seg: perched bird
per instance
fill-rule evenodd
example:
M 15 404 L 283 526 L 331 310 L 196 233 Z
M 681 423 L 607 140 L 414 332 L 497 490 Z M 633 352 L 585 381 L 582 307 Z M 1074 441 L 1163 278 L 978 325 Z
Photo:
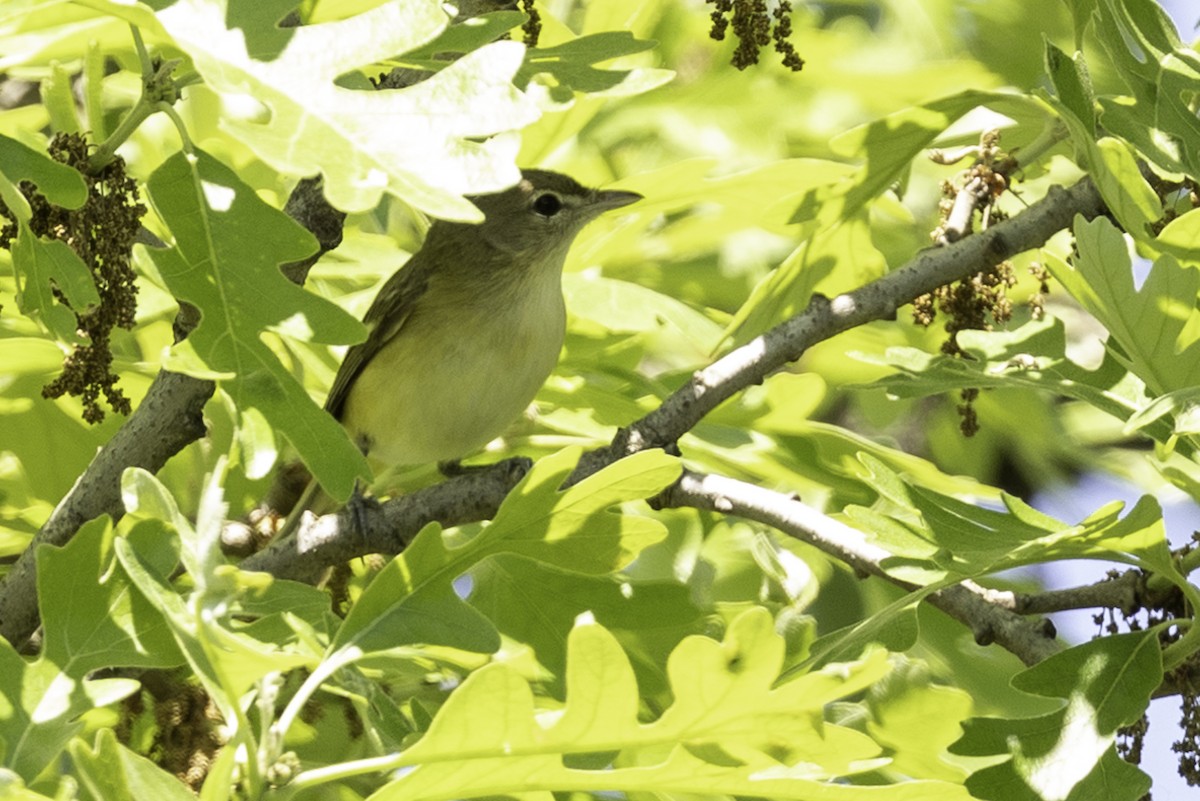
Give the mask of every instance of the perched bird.
M 499 435 L 526 409 L 557 363 L 565 332 L 565 310 L 560 279 L 568 250 L 582 227 L 605 211 L 629 205 L 642 197 L 629 191 L 587 189 L 561 173 L 526 169 L 517 185 L 502 192 L 470 198 L 486 216 L 482 224 L 434 221 L 420 250 L 384 284 L 364 318 L 369 338 L 347 350 L 324 407 L 340 421 L 372 461 L 389 466 L 455 461 L 475 451 Z

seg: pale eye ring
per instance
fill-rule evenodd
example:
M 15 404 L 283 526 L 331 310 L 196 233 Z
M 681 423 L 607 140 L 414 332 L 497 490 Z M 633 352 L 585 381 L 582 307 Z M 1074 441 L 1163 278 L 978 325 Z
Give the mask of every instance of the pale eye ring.
M 532 208 L 534 212 L 544 217 L 549 218 L 555 216 L 563 207 L 563 203 L 560 197 L 552 192 L 545 192 L 534 199 L 532 203 Z

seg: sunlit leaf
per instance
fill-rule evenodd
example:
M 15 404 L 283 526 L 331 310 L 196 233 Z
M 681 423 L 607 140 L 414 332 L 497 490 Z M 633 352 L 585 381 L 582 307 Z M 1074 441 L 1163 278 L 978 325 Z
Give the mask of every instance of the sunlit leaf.
M 449 17 L 436 0 L 409 0 L 383 4 L 346 20 L 282 29 L 247 22 L 245 29 L 265 38 L 249 41 L 240 28 L 230 28 L 222 5 L 194 0 L 179 0 L 157 14 L 164 28 L 189 55 L 210 86 L 230 98 L 251 98 L 262 106 L 263 114 L 239 118 L 223 114 L 221 124 L 251 147 L 260 158 L 282 172 L 297 176 L 323 174 L 325 192 L 335 206 L 348 211 L 364 211 L 376 205 L 385 191 L 439 217 L 477 220 L 480 212 L 461 195 L 499 190 L 516 182 L 516 140 L 511 134 L 537 118 L 537 110 L 510 82 L 523 60 L 524 48 L 516 42 L 498 42 L 475 50 L 421 84 L 400 90 L 372 91 L 369 86 L 350 88 L 340 85 L 339 77 L 417 47 L 440 34 Z M 247 5 L 231 1 L 230 10 Z
M 374 800 L 441 798 L 446 781 L 452 781 L 458 794 L 501 793 L 532 789 L 726 793 L 786 799 L 966 799 L 961 786 L 930 780 L 868 786 L 848 784 L 855 774 L 886 764 L 873 741 L 854 731 L 822 720 L 824 705 L 862 689 L 887 674 L 881 652 L 773 687 L 783 659 L 783 643 L 764 610 L 752 610 L 736 618 L 722 642 L 696 636 L 683 640 L 668 660 L 673 702 L 653 723 L 638 720 L 637 687 L 631 667 L 612 635 L 595 623 L 576 626 L 569 638 L 566 704 L 560 711 L 537 714 L 529 685 L 510 668 L 498 663 L 478 670 L 447 700 L 422 740 L 393 759 L 392 766 L 410 768 L 370 797 Z M 594 770 L 564 765 L 564 755 L 615 751 L 611 764 Z
M 1065 700 L 1060 711 L 1031 719 L 976 718 L 968 723 L 963 737 L 952 748 L 953 753 L 976 756 L 1004 755 L 1011 758 L 1001 763 L 975 772 L 966 783 L 974 797 L 999 801 L 1083 801 L 1094 798 L 1134 801 L 1150 788 L 1148 776 L 1115 754 L 1113 744 L 1118 728 L 1139 720 L 1163 675 L 1157 633 L 1152 630 L 1102 638 L 1067 650 L 1014 677 L 1014 686 L 1026 692 Z

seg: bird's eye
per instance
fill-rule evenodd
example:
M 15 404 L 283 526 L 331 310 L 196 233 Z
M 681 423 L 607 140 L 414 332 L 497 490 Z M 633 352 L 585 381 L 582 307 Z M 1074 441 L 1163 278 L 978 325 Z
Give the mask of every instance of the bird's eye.
M 563 205 L 561 198 L 554 193 L 548 192 L 537 197 L 533 202 L 532 207 L 535 212 L 540 215 L 548 218 L 554 216 L 562 209 Z

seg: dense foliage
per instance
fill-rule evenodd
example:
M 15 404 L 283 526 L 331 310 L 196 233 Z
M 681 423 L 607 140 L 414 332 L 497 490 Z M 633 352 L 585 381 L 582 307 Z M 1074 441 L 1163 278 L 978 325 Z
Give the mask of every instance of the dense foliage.
M 1200 497 L 1196 412 L 1200 383 L 1200 58 L 1154 0 L 796 3 L 757 0 L 462 3 L 455 19 L 439 1 L 11 0 L 0 9 L 0 561 L 0 798 L 406 799 L 735 796 L 781 799 L 1142 799 L 1153 782 L 1138 764 L 1151 697 L 1177 697 L 1179 773 L 1200 783 L 1196 552 L 1167 538 L 1162 503 Z M 419 246 L 429 218 L 474 219 L 468 196 L 512 185 L 518 165 L 546 167 L 646 197 L 588 228 L 573 247 L 564 282 L 571 320 L 561 363 L 528 414 L 460 476 L 444 480 L 431 466 L 376 474 L 320 402 L 375 290 Z M 335 499 L 366 479 L 387 503 L 302 520 L 299 530 L 271 538 L 277 518 L 262 509 L 279 472 L 299 459 Z M 1120 477 L 1143 492 L 1130 507 L 1098 497 L 1081 519 L 1059 520 L 1035 508 L 1048 491 L 1097 472 Z M 1082 585 L 1045 592 L 1027 570 L 1069 559 L 1096 563 Z M 1072 645 L 1046 616 L 1073 608 L 1096 611 L 1095 638 Z

